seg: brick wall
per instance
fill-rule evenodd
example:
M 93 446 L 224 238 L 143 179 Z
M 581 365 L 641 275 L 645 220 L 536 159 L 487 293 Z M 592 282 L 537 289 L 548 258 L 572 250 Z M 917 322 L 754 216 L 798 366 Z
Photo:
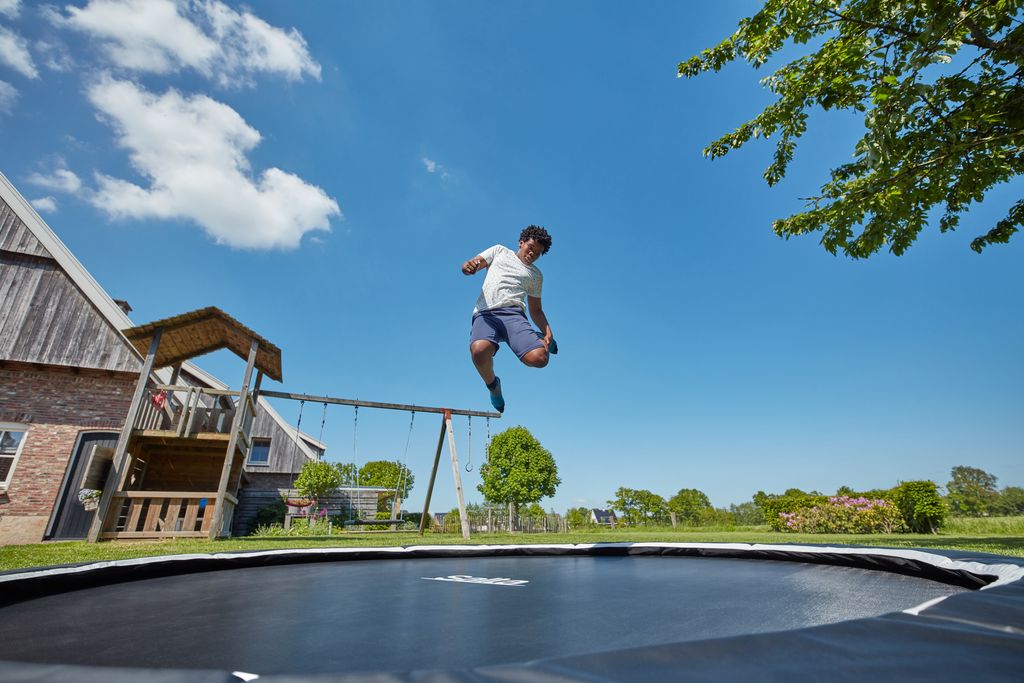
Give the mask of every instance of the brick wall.
M 29 430 L 6 495 L 0 496 L 0 544 L 41 542 L 79 433 L 86 430 L 108 429 L 119 430 L 128 410 L 137 375 L 2 362 L 0 366 L 0 422 L 27 423 Z

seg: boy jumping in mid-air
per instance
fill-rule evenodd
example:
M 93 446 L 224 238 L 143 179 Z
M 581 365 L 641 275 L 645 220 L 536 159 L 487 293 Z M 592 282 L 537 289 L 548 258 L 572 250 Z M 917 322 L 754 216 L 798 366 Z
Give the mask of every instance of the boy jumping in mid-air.
M 541 305 L 542 273 L 533 263 L 550 249 L 552 239 L 544 227 L 530 225 L 520 233 L 518 252 L 496 244 L 462 265 L 462 272 L 469 276 L 484 268 L 488 269 L 472 318 L 470 351 L 475 366 L 490 392 L 491 403 L 498 412 L 503 412 L 505 407 L 500 380 L 493 372 L 493 357 L 498 352 L 500 342 L 505 342 L 523 363 L 531 367 L 541 368 L 548 364 L 550 354 L 557 354 L 557 345 L 554 341 L 552 331 Z M 533 322 L 540 328 L 541 333 L 532 328 L 525 315 L 527 308 Z

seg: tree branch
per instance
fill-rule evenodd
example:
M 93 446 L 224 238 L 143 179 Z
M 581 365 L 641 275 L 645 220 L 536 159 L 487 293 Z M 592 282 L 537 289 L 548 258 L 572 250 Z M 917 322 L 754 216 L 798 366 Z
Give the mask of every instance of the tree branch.
M 971 17 L 969 13 L 962 12 L 960 23 L 967 27 L 971 34 L 971 39 L 964 38 L 962 43 L 994 52 L 1007 52 L 1024 57 L 1024 46 L 1002 41 L 994 41 L 984 33 Z M 823 8 L 825 12 L 834 16 L 843 21 L 869 29 L 881 30 L 893 34 L 897 34 L 910 39 L 919 40 L 923 34 L 904 29 L 895 25 L 873 22 L 850 17 L 832 8 Z
M 1014 133 L 1003 134 L 973 141 L 962 148 L 939 155 L 905 168 L 899 172 L 883 180 L 880 186 L 867 187 L 855 190 L 842 199 L 848 201 L 864 194 L 874 194 L 902 178 L 933 166 L 954 156 L 961 156 L 976 148 L 995 141 L 1013 137 Z M 808 201 L 818 203 L 832 198 L 823 195 L 822 196 L 801 198 L 802 201 Z M 1008 151 L 1012 153 L 1024 152 L 1024 144 Z
M 994 41 L 987 35 L 980 28 L 969 15 L 964 15 L 961 20 L 963 25 L 967 27 L 973 37 L 972 41 L 964 40 L 964 43 L 995 52 L 1009 52 L 1024 57 L 1024 46 L 1019 45 L 1002 41 Z

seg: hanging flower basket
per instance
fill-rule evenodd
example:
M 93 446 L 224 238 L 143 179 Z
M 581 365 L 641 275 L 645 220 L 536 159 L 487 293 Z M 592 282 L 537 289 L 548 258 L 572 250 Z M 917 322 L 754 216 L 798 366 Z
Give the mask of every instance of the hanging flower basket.
M 311 499 L 297 498 L 286 498 L 284 501 L 288 508 L 288 514 L 308 514 L 315 501 Z
M 85 510 L 90 511 L 98 509 L 98 506 L 102 491 L 95 489 L 90 489 L 86 488 L 80 490 L 78 494 L 78 498 Z

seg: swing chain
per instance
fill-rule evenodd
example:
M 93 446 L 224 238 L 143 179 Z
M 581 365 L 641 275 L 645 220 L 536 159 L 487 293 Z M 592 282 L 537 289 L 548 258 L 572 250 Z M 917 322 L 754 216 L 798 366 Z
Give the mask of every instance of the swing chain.
M 467 415 L 468 427 L 468 436 L 467 459 L 465 467 L 466 472 L 472 472 L 472 415 Z
M 396 487 L 396 500 L 400 491 L 404 489 L 404 483 L 406 478 L 408 455 L 412 433 L 413 431 L 414 423 L 416 412 L 411 410 L 411 415 L 410 424 L 400 469 L 398 481 Z
M 357 488 L 360 484 L 360 479 L 359 477 L 358 462 L 357 435 L 359 406 L 357 404 L 354 408 L 353 444 L 353 464 L 356 468 L 356 482 Z
M 294 462 L 296 453 L 298 449 L 298 444 L 300 440 L 301 428 L 301 424 L 305 400 L 300 400 L 300 405 L 297 422 L 292 451 L 292 461 Z M 294 472 L 295 467 L 292 467 L 293 473 L 291 485 L 290 489 L 294 489 L 295 485 L 295 481 L 297 476 Z
M 323 434 L 325 425 L 327 408 L 327 402 L 324 402 L 323 405 L 322 418 L 321 422 L 319 435 L 318 440 L 322 445 L 323 442 Z M 318 451 L 318 459 L 320 459 L 324 456 L 322 452 Z M 319 449 L 323 447 L 318 446 Z

